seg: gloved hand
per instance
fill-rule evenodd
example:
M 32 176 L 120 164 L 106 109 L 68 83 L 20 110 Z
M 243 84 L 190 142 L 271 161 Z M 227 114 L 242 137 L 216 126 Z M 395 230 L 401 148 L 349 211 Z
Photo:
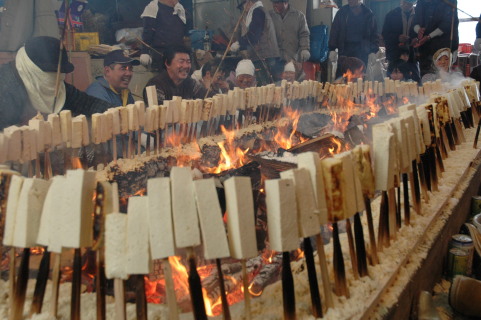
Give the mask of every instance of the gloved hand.
M 332 63 L 334 63 L 338 61 L 338 53 L 335 51 L 330 51 L 329 56 L 329 61 Z
M 481 38 L 477 38 L 474 43 L 473 48 L 473 53 L 478 53 L 478 55 L 481 51 Z
M 432 38 L 428 35 L 425 36 L 422 36 L 424 37 L 418 39 L 418 41 L 413 43 L 413 47 L 416 48 L 421 46 L 429 40 Z
M 420 28 L 418 32 L 418 35 L 417 37 L 420 41 L 424 36 L 425 28 Z
M 377 57 L 376 53 L 370 53 L 368 56 L 368 64 L 370 65 L 374 65 L 377 61 Z
M 230 51 L 234 53 L 238 51 L 240 47 L 240 45 L 238 41 L 237 41 L 233 43 L 232 43 L 230 47 Z
M 304 62 L 308 60 L 309 60 L 310 56 L 310 54 L 309 50 L 304 50 L 306 49 L 299 51 L 299 60 L 300 62 Z
M 148 54 L 141 54 L 140 59 L 139 59 L 141 64 L 146 67 L 150 65 L 152 61 L 152 59 L 150 55 Z

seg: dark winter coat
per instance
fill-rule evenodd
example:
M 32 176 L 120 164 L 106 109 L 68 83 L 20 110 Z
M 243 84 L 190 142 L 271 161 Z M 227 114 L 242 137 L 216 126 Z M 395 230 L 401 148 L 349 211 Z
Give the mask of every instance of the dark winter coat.
M 382 34 L 386 49 L 386 57 L 388 61 L 394 61 L 400 58 L 400 49 L 399 36 L 403 34 L 403 29 L 402 14 L 405 14 L 399 6 L 386 14 L 385 20 L 383 25 Z M 408 43 L 404 44 L 404 47 L 408 47 L 408 45 L 412 39 L 416 37 L 416 33 L 413 31 L 414 23 L 414 18 L 413 20 L 408 35 L 410 38 Z M 414 15 L 414 11 L 412 11 L 411 15 Z
M 377 30 L 377 24 L 374 15 L 370 9 L 363 4 L 360 4 L 364 21 L 368 22 L 362 26 L 354 26 L 349 23 L 348 18 L 350 7 L 347 5 L 343 6 L 337 13 L 332 24 L 329 40 L 329 50 L 331 51 L 337 48 L 340 56 L 345 54 L 343 53 L 346 43 L 346 35 L 349 31 L 350 28 L 363 28 L 362 32 L 363 36 L 360 40 L 361 44 L 360 49 L 360 56 L 364 56 L 366 57 L 371 53 L 376 53 L 379 49 L 379 36 Z

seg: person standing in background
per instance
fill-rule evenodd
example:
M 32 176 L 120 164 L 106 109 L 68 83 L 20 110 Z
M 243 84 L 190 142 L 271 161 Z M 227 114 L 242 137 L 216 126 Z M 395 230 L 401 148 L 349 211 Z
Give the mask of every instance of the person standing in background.
M 481 14 L 478 21 L 478 22 L 476 25 L 476 30 L 475 28 L 476 33 L 476 37 L 473 48 L 473 53 L 480 54 L 481 54 Z
M 452 0 L 419 0 L 416 7 L 413 30 L 417 34 L 417 38 L 413 39 L 412 44 L 414 48 L 418 48 L 421 77 L 430 72 L 433 64 L 433 57 L 434 53 L 443 48 L 449 48 L 451 51 L 451 56 L 456 59 L 459 42 L 458 28 L 459 22 L 455 2 L 453 5 Z
M 301 12 L 291 7 L 288 0 L 272 0 L 273 10 L 268 11 L 274 24 L 279 49 L 280 57 L 284 64 L 291 61 L 302 62 L 309 60 L 310 56 L 310 40 L 309 38 L 310 34 L 305 15 Z
M 140 63 L 146 67 L 151 65 L 154 70 L 164 70 L 164 65 L 162 64 L 164 51 L 169 47 L 178 46 L 183 46 L 187 36 L 187 17 L 185 9 L 178 0 L 152 0 L 145 8 L 141 16 L 143 23 L 142 41 L 148 45 L 143 46 L 140 58 Z
M 382 34 L 386 49 L 386 58 L 390 64 L 400 58 L 401 49 L 406 47 L 409 51 L 409 60 L 411 63 L 414 59 L 414 54 L 410 44 L 413 38 L 415 38 L 417 34 L 413 31 L 413 21 L 415 13 L 414 10 L 414 5 L 417 0 L 401 0 L 400 6 L 387 13 L 383 25 Z
M 329 51 L 330 49 L 329 60 L 336 63 L 339 56 L 355 57 L 363 61 L 366 66 L 370 62 L 374 63 L 377 59 L 376 54 L 379 50 L 379 38 L 376 21 L 373 12 L 359 0 L 348 0 L 348 5 L 343 6 L 337 13 L 332 24 L 329 39 Z M 338 52 L 335 51 L 337 48 Z

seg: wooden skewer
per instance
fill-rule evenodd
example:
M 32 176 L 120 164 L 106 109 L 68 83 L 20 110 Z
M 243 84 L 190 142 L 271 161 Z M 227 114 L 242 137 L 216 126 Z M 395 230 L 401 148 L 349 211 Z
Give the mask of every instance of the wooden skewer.
M 339 231 L 337 222 L 333 222 L 333 258 L 334 274 L 336 289 L 336 294 L 339 296 L 344 296 L 348 299 L 350 296 L 346 279 L 344 261 L 341 248 L 339 236 Z
M 404 221 L 405 225 L 409 225 L 410 223 L 410 212 L 409 195 L 408 176 L 408 174 L 404 173 L 402 175 L 403 188 L 403 192 L 404 212 Z
M 217 270 L 219 279 L 219 286 L 222 305 L 223 315 L 223 320 L 230 320 L 231 318 L 229 306 L 227 299 L 225 286 L 223 272 L 222 273 L 221 263 L 221 259 L 217 258 L 216 261 Z
M 188 253 L 189 273 L 188 280 L 190 291 L 191 301 L 193 309 L 194 317 L 197 320 L 207 320 L 207 318 L 202 290 L 201 280 L 198 273 L 196 269 L 196 259 L 192 248 L 188 248 Z M 246 286 L 244 289 L 248 289 Z
M 348 239 L 349 251 L 351 260 L 351 264 L 354 277 L 356 280 L 359 279 L 359 274 L 357 266 L 357 258 L 355 249 L 354 244 L 354 239 L 351 225 L 350 220 L 348 217 L 346 220 L 345 218 L 346 227 L 346 231 Z
M 409 173 L 409 179 L 412 180 L 411 187 L 411 189 L 415 192 L 411 194 L 414 200 L 416 212 L 420 215 L 422 210 L 421 205 L 421 195 L 417 164 L 416 160 L 412 160 L 412 172 Z
M 127 154 L 128 154 L 127 152 L 128 148 L 125 135 L 123 134 L 121 134 L 122 146 L 122 154 L 123 158 L 127 158 Z
M 30 311 L 29 316 L 30 318 L 34 314 L 41 313 L 48 277 L 50 270 L 50 252 L 45 248 L 40 264 L 38 272 Z
M 308 277 L 311 297 L 312 311 L 315 318 L 322 318 L 323 315 L 320 295 L 316 272 L 312 246 L 310 238 L 304 238 L 303 242 L 304 244 L 304 248 L 305 260 L 307 267 Z
M 330 284 L 327 265 L 326 258 L 322 237 L 319 233 L 316 237 L 316 243 L 321 274 L 323 286 L 324 295 L 326 308 L 333 308 L 334 304 Z
M 388 204 L 389 210 L 389 233 L 390 239 L 396 239 L 397 228 L 396 219 L 396 205 L 395 192 L 394 188 L 391 188 L 388 192 L 388 200 L 389 206 Z
M 355 238 L 356 252 L 358 271 L 361 278 L 368 275 L 367 259 L 365 246 L 363 229 L 360 217 L 360 213 L 358 211 L 354 216 L 354 232 Z
M 113 160 L 114 164 L 117 163 L 117 137 L 114 133 L 112 140 L 113 152 Z
M 399 187 L 396 187 L 397 194 L 396 211 L 396 224 L 398 230 L 401 226 L 401 186 L 397 186 Z M 402 176 L 405 174 L 399 174 Z
M 129 158 L 129 160 L 132 156 L 132 139 L 133 141 L 132 133 L 133 132 L 129 131 L 128 136 L 127 153 L 127 158 Z
M 427 181 L 422 158 L 421 159 L 417 164 L 420 181 L 421 189 L 423 198 L 424 198 L 425 203 L 429 203 L 430 198 L 428 193 L 426 183 L 427 185 Z
M 177 320 L 179 319 L 177 303 L 175 292 L 174 284 L 172 276 L 172 270 L 168 258 L 164 258 L 162 261 L 162 269 L 163 269 L 166 288 L 166 300 L 169 310 L 169 320 Z
M 380 213 L 378 233 L 378 242 L 380 246 L 379 249 L 381 252 L 383 247 L 389 247 L 389 212 L 388 195 L 387 191 L 382 191 L 382 196 L 381 200 Z
M 126 320 L 126 314 L 125 295 L 124 280 L 123 280 L 119 278 L 115 278 L 114 281 L 114 289 L 116 317 L 117 320 Z
M 80 313 L 81 307 L 80 309 L 81 298 L 80 300 L 81 292 L 81 271 L 82 273 L 81 253 L 79 248 L 75 248 L 74 251 L 73 272 L 72 281 L 71 302 L 70 319 L 75 320 L 80 320 Z
M 245 259 L 241 259 L 242 271 L 243 284 L 244 298 L 244 308 L 245 308 L 244 312 L 247 320 L 251 320 L 251 310 L 250 299 L 250 295 L 248 287 L 249 287 L 249 283 L 247 273 L 246 261 Z
M 294 285 L 290 263 L 290 252 L 283 252 L 282 271 L 282 281 L 283 301 L 284 319 L 289 320 L 296 320 L 295 301 L 295 296 Z
M 9 254 L 10 258 L 9 265 L 9 296 L 14 298 L 15 294 L 16 274 L 16 255 L 14 247 L 11 247 Z M 10 308 L 9 308 L 13 313 L 14 307 L 14 299 L 10 299 Z
M 136 296 L 136 319 L 141 320 L 147 320 L 147 301 L 145 293 L 145 284 L 144 275 L 133 275 L 132 277 L 134 278 L 136 285 L 136 290 L 135 288 Z
M 19 270 L 19 274 L 15 284 L 15 287 L 13 299 L 13 309 L 10 309 L 11 311 L 9 319 L 12 320 L 19 320 L 23 318 L 23 311 L 28 280 L 29 272 L 30 248 L 24 248 Z M 14 251 L 13 247 L 11 251 Z
M 50 310 L 50 316 L 57 318 L 58 306 L 58 297 L 59 291 L 60 277 L 61 257 L 61 253 L 54 253 L 54 261 L 52 273 L 52 286 Z
M 98 248 L 96 255 L 97 260 L 96 267 L 96 289 L 97 311 L 97 320 L 102 320 L 106 319 L 106 303 L 105 299 L 106 295 L 106 282 L 104 260 L 104 253 L 103 248 Z
M 477 127 L 475 136 L 473 144 L 473 148 L 475 149 L 477 148 L 477 144 L 481 128 L 481 121 L 479 121 Z
M 458 131 L 457 130 L 456 124 L 454 119 L 452 120 L 445 126 L 449 127 L 450 131 L 451 131 L 452 135 L 455 145 L 459 145 L 461 140 L 460 141 L 460 136 Z
M 366 210 L 366 215 L 368 227 L 370 243 L 371 251 L 371 256 L 373 265 L 375 265 L 379 263 L 379 259 L 377 253 L 377 248 L 374 229 L 373 222 L 371 204 L 369 197 L 365 194 L 364 199 Z

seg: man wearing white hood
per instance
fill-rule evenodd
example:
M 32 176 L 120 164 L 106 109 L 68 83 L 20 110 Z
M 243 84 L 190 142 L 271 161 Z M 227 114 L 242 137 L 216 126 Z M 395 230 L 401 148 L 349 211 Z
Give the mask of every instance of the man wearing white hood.
M 162 57 L 167 48 L 175 46 L 183 46 L 188 31 L 187 24 L 188 21 L 185 9 L 178 0 L 152 0 L 145 8 L 141 16 L 143 23 L 143 28 L 142 39 L 148 46 L 143 45 L 140 61 L 142 65 L 147 66 L 151 64 L 154 69 L 163 70 Z
M 235 86 L 243 89 L 256 86 L 255 67 L 251 60 L 247 59 L 244 59 L 238 62 L 235 72 L 236 74 L 235 82 Z
M 19 49 L 14 61 L 0 66 L 0 130 L 12 125 L 24 125 L 39 112 L 43 114 L 58 113 L 62 110 L 71 110 L 74 115 L 83 114 L 90 117 L 93 113 L 101 113 L 114 106 L 107 102 L 88 95 L 63 81 L 65 74 L 72 72 L 75 68 L 68 60 L 67 51 L 63 49 L 60 56 L 60 40 L 52 37 L 42 36 L 29 39 L 24 46 Z M 59 65 L 59 55 L 60 57 L 60 80 L 57 84 L 57 69 Z

